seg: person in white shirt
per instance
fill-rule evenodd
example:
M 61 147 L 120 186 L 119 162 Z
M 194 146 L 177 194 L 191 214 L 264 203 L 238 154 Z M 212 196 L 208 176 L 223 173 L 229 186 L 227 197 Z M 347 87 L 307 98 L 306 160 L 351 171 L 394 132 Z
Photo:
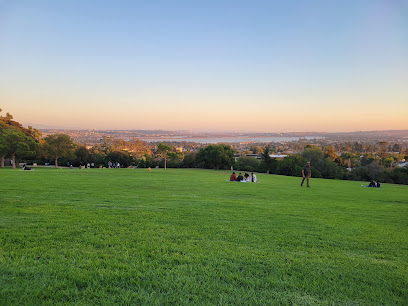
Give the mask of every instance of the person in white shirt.
M 251 180 L 250 181 L 250 177 L 247 172 L 246 174 L 245 172 L 243 180 L 240 181 L 243 182 L 250 182 Z
M 255 174 L 252 172 L 250 178 L 250 182 L 252 182 L 256 183 L 257 182 L 257 178 Z

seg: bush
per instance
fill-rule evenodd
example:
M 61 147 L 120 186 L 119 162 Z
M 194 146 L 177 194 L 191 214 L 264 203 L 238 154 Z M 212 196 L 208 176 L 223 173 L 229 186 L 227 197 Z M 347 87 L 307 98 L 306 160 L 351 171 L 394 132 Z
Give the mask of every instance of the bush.
M 393 183 L 400 184 L 404 184 L 408 185 L 408 169 L 402 168 L 395 168 L 397 169 L 393 169 L 390 173 L 390 177 Z
M 279 168 L 277 170 L 278 173 L 282 175 L 295 176 L 302 176 L 302 168 L 306 162 L 306 160 L 301 156 L 296 154 L 284 158 L 279 164 Z
M 182 162 L 181 167 L 186 168 L 195 168 L 197 167 L 197 163 L 195 161 L 195 153 L 188 153 L 184 155 L 184 158 Z

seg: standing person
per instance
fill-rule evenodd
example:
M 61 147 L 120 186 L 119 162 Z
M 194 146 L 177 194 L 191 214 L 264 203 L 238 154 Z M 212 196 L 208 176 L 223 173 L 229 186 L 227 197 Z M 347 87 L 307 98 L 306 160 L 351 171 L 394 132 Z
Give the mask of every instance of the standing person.
M 305 166 L 304 166 L 302 170 L 302 175 L 303 179 L 302 180 L 301 185 L 302 187 L 305 179 L 307 180 L 307 187 L 311 187 L 309 185 L 309 178 L 311 177 L 311 173 L 310 162 L 307 162 Z
M 233 172 L 230 177 L 230 181 L 236 181 L 236 177 L 235 172 Z

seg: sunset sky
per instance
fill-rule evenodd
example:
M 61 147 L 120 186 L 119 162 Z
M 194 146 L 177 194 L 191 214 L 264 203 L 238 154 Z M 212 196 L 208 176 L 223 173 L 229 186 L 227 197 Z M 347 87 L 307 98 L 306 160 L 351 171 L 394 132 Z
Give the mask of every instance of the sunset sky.
M 36 126 L 90 129 L 170 129 L 270 132 L 309 131 L 339 131 L 408 129 L 408 0 L 282 1 L 222 1 L 161 0 L 143 1 L 6 1 L 0 0 L 0 108 L 12 114 L 17 121 Z

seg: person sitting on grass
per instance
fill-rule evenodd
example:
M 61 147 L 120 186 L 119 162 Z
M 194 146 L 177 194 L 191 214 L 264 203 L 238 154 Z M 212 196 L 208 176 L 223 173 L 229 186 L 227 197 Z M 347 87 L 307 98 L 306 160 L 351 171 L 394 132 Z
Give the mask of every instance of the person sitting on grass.
M 29 168 L 26 164 L 24 164 L 23 169 L 25 171 L 30 171 L 33 169 Z
M 250 182 L 250 177 L 248 173 L 245 173 L 244 176 L 243 180 L 240 181 L 242 182 Z
M 230 177 L 230 181 L 236 181 L 237 177 L 236 178 L 235 172 L 233 172 Z
M 240 172 L 238 176 L 236 179 L 236 181 L 242 181 L 244 178 Z
M 371 181 L 368 186 L 360 185 L 363 187 L 369 187 L 380 188 L 380 183 L 374 180 L 371 180 Z
M 250 181 L 256 183 L 257 182 L 257 178 L 255 174 L 252 172 L 250 177 Z
M 376 180 L 372 180 L 368 186 L 369 187 L 375 187 L 379 188 L 380 186 L 380 182 L 379 184 Z

